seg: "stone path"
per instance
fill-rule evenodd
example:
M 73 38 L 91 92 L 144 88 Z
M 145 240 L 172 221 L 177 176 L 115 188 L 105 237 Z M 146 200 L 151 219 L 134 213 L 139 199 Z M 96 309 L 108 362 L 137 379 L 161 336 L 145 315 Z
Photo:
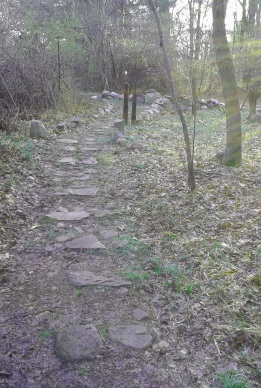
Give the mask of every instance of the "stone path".
M 57 147 L 57 155 L 58 169 L 55 173 L 54 182 L 59 182 L 61 186 L 66 181 L 70 186 L 66 188 L 60 187 L 55 190 L 55 195 L 61 197 L 62 205 L 48 213 L 46 217 L 59 222 L 71 223 L 78 222 L 90 218 L 90 212 L 86 210 L 84 198 L 96 198 L 102 188 L 98 188 L 88 183 L 91 174 L 93 180 L 101 171 L 94 168 L 99 165 L 97 157 L 98 152 L 103 153 L 102 149 L 97 143 L 99 136 L 107 132 L 114 122 L 110 121 L 99 126 L 96 130 L 97 138 L 92 132 L 92 137 L 86 136 L 80 140 L 75 138 L 64 138 L 56 140 L 58 144 L 68 144 L 67 146 Z M 60 361 L 75 361 L 92 360 L 100 355 L 104 339 L 95 325 L 89 325 L 83 321 L 81 326 L 74 322 L 70 322 L 57 334 L 55 342 L 55 352 Z M 119 315 L 119 319 L 103 322 L 106 326 L 106 343 L 119 351 L 127 348 L 138 351 L 144 351 L 153 344 L 154 338 L 149 332 L 149 326 L 135 325 L 135 321 L 144 321 L 149 322 L 149 315 L 141 309 L 135 309 L 132 313 L 133 324 L 128 322 L 124 325 L 115 325 L 115 321 L 121 321 L 121 309 L 113 312 Z M 99 287 L 119 288 L 123 296 L 133 283 L 124 279 L 119 278 L 112 273 L 108 276 L 85 269 L 79 270 L 70 270 L 64 280 L 76 287 Z M 75 233 L 57 237 L 58 245 L 70 251 L 77 251 L 81 253 L 106 250 L 106 245 L 99 240 L 99 235 L 104 240 L 112 239 L 119 236 L 119 232 L 112 229 L 100 228 L 98 236 L 92 233 L 82 234 L 76 238 Z M 106 204 L 103 209 L 95 209 L 92 214 L 96 219 L 119 214 L 114 204 Z M 68 210 L 77 198 L 81 198 L 77 209 Z M 89 165 L 94 167 L 93 171 L 85 168 Z M 116 127 L 120 121 L 122 126 L 122 120 L 117 120 Z M 64 171 L 64 165 L 69 167 Z M 87 205 L 91 205 L 90 199 Z M 78 260 L 84 262 L 84 258 Z

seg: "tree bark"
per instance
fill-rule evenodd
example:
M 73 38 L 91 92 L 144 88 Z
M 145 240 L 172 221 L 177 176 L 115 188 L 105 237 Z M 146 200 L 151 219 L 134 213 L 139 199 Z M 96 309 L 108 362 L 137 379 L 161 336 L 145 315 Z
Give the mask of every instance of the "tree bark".
M 167 74 L 170 92 L 172 100 L 173 105 L 175 108 L 182 124 L 183 130 L 187 160 L 188 172 L 188 181 L 191 191 L 195 189 L 196 185 L 195 182 L 193 162 L 190 143 L 188 129 L 183 113 L 177 99 L 175 92 L 174 84 L 171 72 L 171 68 L 168 53 L 165 46 L 164 38 L 160 20 L 155 4 L 153 0 L 148 0 L 148 4 L 154 16 L 157 27 L 160 42 L 160 46 L 162 49 L 165 68 Z
M 226 35 L 225 20 L 227 4 L 227 0 L 213 0 L 212 10 L 213 14 L 213 40 L 216 62 L 219 72 L 223 89 L 223 94 L 225 103 L 226 119 L 226 145 L 224 155 L 222 162 L 224 165 L 231 166 L 239 166 L 242 162 L 242 148 L 241 125 L 241 118 L 238 94 L 238 90 L 233 61 L 230 52 Z

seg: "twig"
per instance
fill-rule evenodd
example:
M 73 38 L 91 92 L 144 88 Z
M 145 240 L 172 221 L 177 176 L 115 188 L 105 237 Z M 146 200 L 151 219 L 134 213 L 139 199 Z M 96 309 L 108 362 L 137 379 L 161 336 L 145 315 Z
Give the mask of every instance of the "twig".
M 221 353 L 219 347 L 215 338 L 214 339 L 214 343 L 218 352 L 219 356 L 220 359 L 221 357 Z
M 80 258 L 82 251 L 82 246 L 79 254 L 74 260 L 67 264 L 64 268 L 67 268 L 74 263 Z

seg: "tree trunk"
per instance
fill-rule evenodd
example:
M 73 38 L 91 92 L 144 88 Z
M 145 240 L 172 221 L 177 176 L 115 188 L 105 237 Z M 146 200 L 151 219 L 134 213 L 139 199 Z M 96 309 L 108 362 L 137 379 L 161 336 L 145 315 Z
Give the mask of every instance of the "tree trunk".
M 227 4 L 227 0 L 213 0 L 212 13 L 213 11 L 213 39 L 216 61 L 220 76 L 223 89 L 223 94 L 225 103 L 226 117 L 226 146 L 222 163 L 228 166 L 239 166 L 242 161 L 242 149 L 241 126 L 241 118 L 238 94 L 238 89 L 235 75 L 235 71 L 226 36 L 225 21 L 226 10 Z
M 256 116 L 256 110 L 257 100 L 260 96 L 260 93 L 258 93 L 253 90 L 249 89 L 248 95 L 249 105 L 250 109 L 249 110 L 248 120 L 253 121 L 255 120 Z
M 170 91 L 173 105 L 178 113 L 180 120 L 182 124 L 187 159 L 188 171 L 188 181 L 190 189 L 194 190 L 196 186 L 195 182 L 193 162 L 190 144 L 188 129 L 183 113 L 177 99 L 175 92 L 174 84 L 171 72 L 171 68 L 168 53 L 165 46 L 163 33 L 158 13 L 153 0 L 148 0 L 148 3 L 155 18 L 156 23 L 160 42 L 160 45 L 162 49 L 165 68 L 167 74 L 169 86 Z

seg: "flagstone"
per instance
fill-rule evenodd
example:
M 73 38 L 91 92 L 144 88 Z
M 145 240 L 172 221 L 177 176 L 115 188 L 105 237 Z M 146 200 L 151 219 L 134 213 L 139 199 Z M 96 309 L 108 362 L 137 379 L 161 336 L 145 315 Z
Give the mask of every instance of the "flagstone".
M 64 191 L 70 194 L 81 196 L 95 196 L 97 193 L 99 189 L 95 187 L 90 187 L 86 188 L 69 188 Z
M 149 334 L 145 326 L 141 325 L 130 325 L 126 326 L 113 326 L 108 328 L 109 338 L 112 342 L 118 344 L 138 350 L 145 349 L 151 345 L 153 341 L 153 337 Z
M 81 220 L 89 217 L 90 214 L 86 212 L 82 211 L 73 211 L 69 212 L 65 209 L 63 210 L 58 210 L 47 214 L 47 217 L 55 219 L 61 221 L 72 221 Z
M 76 151 L 76 147 L 69 146 L 65 146 L 67 147 L 62 148 L 62 150 L 69 151 Z
M 82 163 L 84 164 L 91 165 L 96 164 L 98 163 L 97 159 L 94 158 L 94 157 L 90 157 L 84 160 L 83 161 Z
M 83 236 L 74 240 L 67 242 L 66 245 L 67 248 L 79 250 L 84 249 L 106 249 L 106 248 L 93 234 L 89 234 L 84 236 Z
M 71 143 L 72 144 L 77 144 L 78 142 L 77 140 L 73 139 L 58 139 L 57 142 L 69 144 Z
M 129 286 L 132 284 L 130 281 L 108 277 L 97 275 L 89 271 L 71 271 L 67 274 L 69 275 L 69 279 L 73 285 L 78 286 L 103 286 L 116 287 Z
M 99 231 L 99 233 L 103 238 L 107 239 L 111 238 L 116 237 L 118 236 L 118 232 L 114 230 L 108 229 L 103 229 Z
M 78 161 L 74 158 L 70 157 L 65 157 L 63 158 L 58 160 L 59 163 L 75 163 Z

